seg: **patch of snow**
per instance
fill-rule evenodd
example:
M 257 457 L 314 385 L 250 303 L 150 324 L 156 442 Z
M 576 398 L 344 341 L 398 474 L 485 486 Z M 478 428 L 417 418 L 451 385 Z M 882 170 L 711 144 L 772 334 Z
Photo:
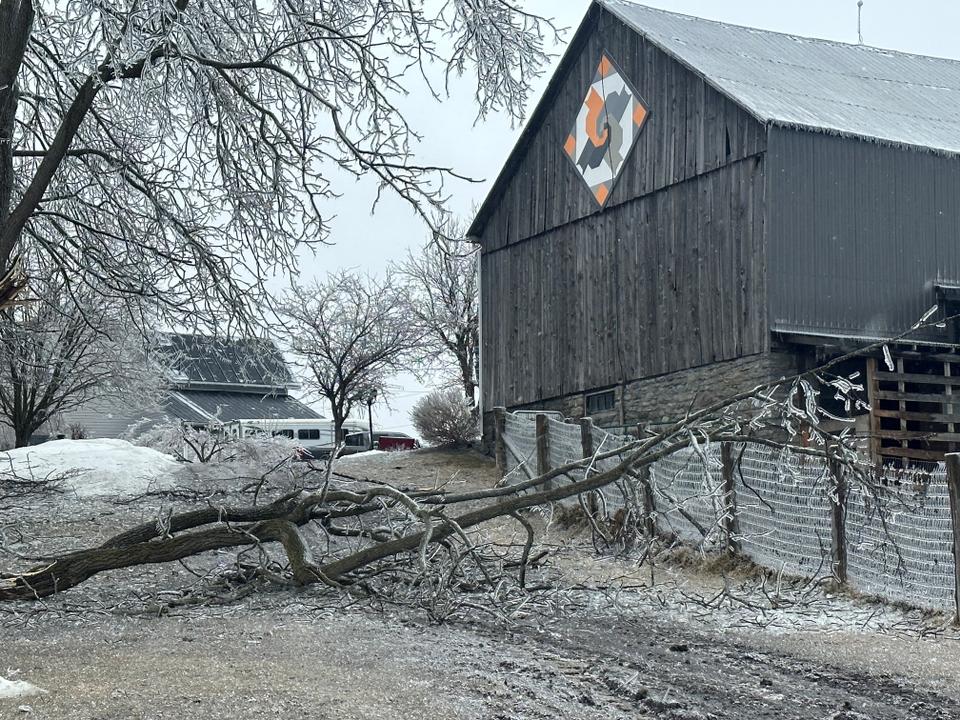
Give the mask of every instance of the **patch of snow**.
M 416 452 L 416 450 L 397 449 L 395 450 L 378 450 L 374 449 L 343 456 L 338 459 L 336 463 L 348 463 L 354 459 L 370 462 L 385 464 L 399 461 L 401 458 L 408 457 L 410 453 Z
M 149 448 L 135 446 L 126 441 L 110 439 L 71 440 L 64 439 L 0 453 L 0 472 L 14 472 L 20 476 L 40 479 L 66 473 L 64 487 L 82 497 L 136 495 L 153 488 L 172 485 L 174 476 L 182 466 L 170 456 Z
M 392 454 L 387 451 L 374 449 L 372 450 L 364 451 L 356 453 L 341 457 L 340 460 L 345 460 L 353 458 L 371 457 L 372 456 Z
M 0 699 L 6 699 L 36 696 L 48 692 L 26 681 L 16 681 L 8 680 L 0 676 Z

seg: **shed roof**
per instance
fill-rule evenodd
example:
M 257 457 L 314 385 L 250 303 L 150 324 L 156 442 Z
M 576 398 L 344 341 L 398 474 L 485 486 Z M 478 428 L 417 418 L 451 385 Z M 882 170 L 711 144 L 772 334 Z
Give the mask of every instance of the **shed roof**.
M 241 419 L 321 419 L 322 416 L 295 399 L 286 395 L 258 395 L 247 393 L 179 390 L 170 392 L 164 404 L 167 411 L 182 420 L 193 423 L 206 423 L 214 419 L 225 422 Z
M 230 339 L 194 334 L 171 334 L 166 336 L 157 350 L 167 356 L 175 371 L 174 383 L 178 385 L 217 385 L 232 386 L 236 389 L 284 388 L 293 382 L 290 372 L 280 351 L 271 341 L 258 339 Z
M 868 46 L 815 39 L 727 24 L 655 9 L 624 0 L 596 0 L 601 5 L 666 52 L 674 56 L 764 122 L 960 154 L 960 61 L 923 56 Z

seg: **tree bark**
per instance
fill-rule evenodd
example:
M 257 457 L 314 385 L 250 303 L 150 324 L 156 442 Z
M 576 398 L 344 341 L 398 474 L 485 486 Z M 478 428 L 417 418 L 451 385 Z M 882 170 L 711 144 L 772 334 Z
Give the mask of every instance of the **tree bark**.
M 345 421 L 344 414 L 339 404 L 332 398 L 328 398 L 330 401 L 334 424 L 334 446 L 338 445 L 344 441 L 343 425 Z
M 16 448 L 20 448 L 27 447 L 36 428 L 32 427 L 28 419 L 22 413 L 18 416 L 15 416 L 12 420 Z
M 0 243 L 0 276 L 9 269 L 9 262 L 19 233 L 7 240 L 6 226 L 13 200 L 14 173 L 13 164 L 13 141 L 18 100 L 17 80 L 32 27 L 34 12 L 31 0 L 0 0 L 0 235 L 3 239 Z
M 0 601 L 38 599 L 72 588 L 101 572 L 146 564 L 157 564 L 175 561 L 206 551 L 271 542 L 280 542 L 286 548 L 296 582 L 306 584 L 320 579 L 305 544 L 294 523 L 285 519 L 279 518 L 254 524 L 231 527 L 219 526 L 158 542 L 145 542 L 119 547 L 103 547 L 76 552 L 59 558 L 45 567 L 12 577 L 0 576 Z

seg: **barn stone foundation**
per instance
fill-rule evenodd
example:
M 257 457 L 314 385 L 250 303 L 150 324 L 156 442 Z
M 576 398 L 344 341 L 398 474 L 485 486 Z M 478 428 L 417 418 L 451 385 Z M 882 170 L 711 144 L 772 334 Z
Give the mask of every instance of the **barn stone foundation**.
M 771 352 L 745 357 L 629 382 L 624 385 L 598 389 L 520 406 L 510 407 L 509 410 L 545 410 L 562 412 L 567 418 L 579 418 L 585 416 L 586 396 L 600 390 L 613 390 L 615 398 L 614 409 L 600 413 L 590 413 L 594 421 L 600 427 L 634 426 L 639 423 L 658 424 L 675 420 L 686 414 L 689 409 L 707 406 L 766 382 L 795 374 L 799 371 L 800 359 L 797 354 L 786 352 Z M 483 419 L 484 445 L 492 448 L 493 434 L 493 408 L 486 408 Z

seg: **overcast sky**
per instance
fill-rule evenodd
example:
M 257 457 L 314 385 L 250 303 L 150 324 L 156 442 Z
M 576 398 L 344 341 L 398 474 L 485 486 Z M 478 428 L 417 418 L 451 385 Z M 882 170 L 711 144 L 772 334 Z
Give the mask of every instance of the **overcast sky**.
M 483 199 L 519 135 L 521 127 L 512 127 L 509 118 L 494 116 L 478 123 L 467 79 L 442 104 L 424 103 L 422 95 L 413 89 L 408 120 L 424 137 L 418 157 L 426 162 L 453 166 L 459 172 L 482 181 L 475 184 L 463 183 L 449 187 L 451 210 L 466 217 Z M 335 188 L 343 195 L 329 207 L 337 216 L 331 225 L 333 246 L 320 249 L 315 255 L 302 258 L 305 278 L 339 268 L 358 268 L 382 274 L 425 240 L 425 229 L 410 209 L 394 197 L 385 196 L 372 215 L 370 211 L 376 189 L 372 182 L 346 180 Z M 806 0 L 799 2 L 768 0 L 646 0 L 645 5 L 721 21 L 799 35 L 857 43 L 857 0 Z M 960 59 L 957 31 L 960 26 L 960 4 L 949 0 L 863 0 L 863 34 L 865 44 L 920 54 Z M 412 377 L 401 376 L 394 382 L 392 408 L 375 408 L 374 423 L 384 428 L 410 431 L 408 411 L 425 390 Z M 589 6 L 591 0 L 518 0 L 519 4 L 539 14 L 552 16 L 560 27 L 569 28 L 565 40 L 569 40 Z M 553 69 L 538 80 L 527 113 L 532 111 Z M 566 43 L 553 47 L 555 64 Z

